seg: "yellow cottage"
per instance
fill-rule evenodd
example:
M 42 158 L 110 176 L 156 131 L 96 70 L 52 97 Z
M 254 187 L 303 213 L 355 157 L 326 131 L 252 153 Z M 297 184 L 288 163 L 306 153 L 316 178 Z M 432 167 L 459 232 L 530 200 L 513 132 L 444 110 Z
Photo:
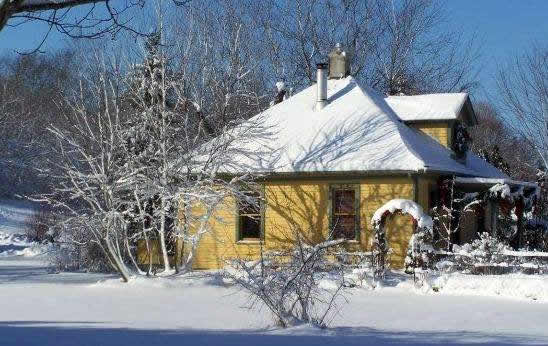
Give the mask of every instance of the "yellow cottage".
M 324 240 L 332 228 L 336 236 L 348 238 L 348 248 L 366 252 L 370 247 L 372 235 L 371 217 L 378 208 L 391 199 L 408 199 L 417 202 L 425 210 L 429 210 L 438 193 L 438 179 L 443 176 L 458 176 L 490 184 L 508 180 L 507 176 L 471 152 L 458 153 L 462 126 L 475 126 L 476 118 L 467 93 L 457 93 L 387 97 L 359 83 L 347 73 L 344 53 L 337 49 L 330 57 L 330 64 L 318 64 L 318 83 L 286 99 L 263 112 L 268 125 L 276 129 L 276 134 L 270 143 L 262 143 L 277 150 L 278 156 L 259 162 L 249 162 L 242 158 L 245 165 L 265 174 L 262 191 L 264 203 L 255 211 L 231 202 L 217 215 L 224 220 L 213 224 L 213 232 L 204 236 L 195 254 L 194 269 L 212 269 L 222 267 L 227 259 L 238 257 L 253 258 L 257 256 L 261 248 L 272 249 L 291 242 L 292 230 L 297 229 L 312 241 Z M 409 217 L 396 215 L 388 223 L 388 242 L 393 251 L 391 261 L 393 267 L 402 267 L 406 249 L 413 227 Z

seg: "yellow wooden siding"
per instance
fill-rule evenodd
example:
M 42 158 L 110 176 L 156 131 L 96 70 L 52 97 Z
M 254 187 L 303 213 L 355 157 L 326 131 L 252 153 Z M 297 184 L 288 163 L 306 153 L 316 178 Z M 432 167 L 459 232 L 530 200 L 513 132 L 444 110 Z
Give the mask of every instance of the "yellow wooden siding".
M 256 258 L 260 252 L 260 244 L 257 242 L 236 242 L 236 235 L 237 220 L 236 213 L 236 201 L 232 198 L 228 198 L 223 205 L 211 219 L 210 226 L 213 232 L 205 233 L 200 241 L 196 251 L 193 265 L 195 269 L 213 269 L 223 267 L 230 258 L 247 258 L 251 259 Z M 193 212 L 197 213 L 201 212 L 198 206 Z M 185 245 L 185 252 L 189 249 Z
M 450 147 L 451 139 L 451 130 L 449 124 L 444 122 L 440 123 L 430 123 L 413 123 L 408 125 L 419 130 L 431 137 L 446 147 Z
M 414 200 L 414 185 L 412 179 L 408 178 L 379 178 L 365 181 L 361 183 L 361 204 L 362 220 L 367 221 L 361 225 L 363 229 L 361 241 L 361 248 L 365 250 L 370 250 L 371 246 L 371 242 L 374 234 L 371 224 L 371 219 L 375 211 L 390 200 L 399 198 L 404 199 Z M 405 215 L 397 214 L 388 219 L 386 225 L 388 246 L 393 250 L 389 260 L 393 268 L 402 268 L 408 242 L 413 230 L 413 225 L 410 217 Z
M 436 189 L 437 182 L 436 178 L 418 177 L 418 195 L 417 202 L 423 209 L 427 213 L 429 213 L 429 207 L 431 203 L 430 200 L 430 192 L 432 189 Z
M 138 263 L 145 264 L 149 264 L 149 259 L 148 255 L 150 251 L 151 257 L 151 263 L 154 265 L 158 265 L 162 264 L 160 245 L 158 239 L 149 239 L 149 251 L 147 251 L 146 241 L 144 239 L 140 239 L 137 243 L 137 259 Z M 172 258 L 169 258 L 169 261 L 172 262 Z
M 293 182 L 270 182 L 265 185 L 266 204 L 265 209 L 265 238 L 262 246 L 266 249 L 276 249 L 292 243 L 294 237 L 293 230 L 299 230 L 310 242 L 317 242 L 327 239 L 329 224 L 329 181 L 311 181 L 307 182 L 295 181 Z M 217 211 L 216 219 L 211 224 L 213 232 L 204 236 L 196 252 L 194 264 L 194 269 L 213 269 L 222 267 L 231 258 L 242 257 L 251 259 L 259 257 L 261 245 L 257 242 L 236 242 L 237 226 L 236 205 L 234 201 L 229 201 L 222 210 Z M 354 182 L 360 186 L 360 223 L 361 229 L 359 241 L 352 241 L 347 245 L 349 250 L 369 250 L 373 234 L 370 222 L 372 216 L 377 209 L 389 200 L 397 198 L 414 199 L 414 189 L 413 180 L 409 178 L 379 177 Z M 403 259 L 412 230 L 412 223 L 409 217 L 397 214 L 389 223 L 389 244 L 395 251 L 391 259 L 394 267 L 402 267 Z
M 413 219 L 408 215 L 397 213 L 387 218 L 385 225 L 386 229 L 386 238 L 391 251 L 389 259 L 391 268 L 399 269 L 404 267 L 404 265 L 408 244 L 413 231 Z

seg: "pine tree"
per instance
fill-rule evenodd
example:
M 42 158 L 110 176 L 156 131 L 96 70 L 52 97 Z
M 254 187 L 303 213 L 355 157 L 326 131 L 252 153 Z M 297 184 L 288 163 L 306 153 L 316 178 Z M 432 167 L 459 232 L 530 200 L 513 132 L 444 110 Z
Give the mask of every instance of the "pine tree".
M 128 117 L 124 136 L 127 164 L 129 172 L 138 172 L 138 183 L 133 186 L 133 221 L 140 220 L 140 228 L 145 234 L 150 231 L 157 232 L 163 265 L 166 271 L 170 269 L 168 255 L 173 249 L 174 205 L 170 188 L 173 184 L 169 175 L 168 166 L 174 150 L 177 146 L 175 139 L 179 126 L 178 115 L 173 104 L 169 100 L 171 90 L 168 80 L 172 77 L 169 72 L 167 60 L 163 54 L 161 33 L 156 33 L 148 37 L 144 45 L 146 55 L 141 64 L 135 64 L 128 78 L 130 113 Z

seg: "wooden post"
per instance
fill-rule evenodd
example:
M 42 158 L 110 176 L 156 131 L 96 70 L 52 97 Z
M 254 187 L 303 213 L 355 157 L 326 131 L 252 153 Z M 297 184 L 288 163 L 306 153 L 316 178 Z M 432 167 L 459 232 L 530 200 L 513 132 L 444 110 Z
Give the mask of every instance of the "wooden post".
M 517 250 L 521 247 L 522 247 L 524 242 L 523 235 L 524 221 L 523 223 L 524 217 L 524 210 L 525 204 L 523 198 L 524 197 L 520 197 L 518 201 L 516 201 L 515 205 L 517 220 L 517 230 L 516 239 L 515 250 Z

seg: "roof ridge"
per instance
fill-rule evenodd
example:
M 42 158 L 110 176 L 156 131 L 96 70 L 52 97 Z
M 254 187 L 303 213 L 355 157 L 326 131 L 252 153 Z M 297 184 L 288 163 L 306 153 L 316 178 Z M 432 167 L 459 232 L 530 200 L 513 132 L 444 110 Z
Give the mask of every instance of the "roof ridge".
M 386 109 L 380 109 L 385 111 L 389 118 L 395 125 L 398 131 L 399 136 L 402 142 L 407 149 L 409 151 L 422 167 L 418 167 L 425 169 L 426 165 L 425 161 L 421 158 L 413 148 L 411 142 L 405 138 L 404 128 L 410 128 L 403 123 L 396 113 L 390 106 L 386 101 L 384 95 L 376 90 L 368 86 L 364 87 L 370 92 L 376 94 L 382 101 Z M 365 97 L 367 97 L 363 87 L 357 81 L 357 84 L 360 88 L 360 90 Z

